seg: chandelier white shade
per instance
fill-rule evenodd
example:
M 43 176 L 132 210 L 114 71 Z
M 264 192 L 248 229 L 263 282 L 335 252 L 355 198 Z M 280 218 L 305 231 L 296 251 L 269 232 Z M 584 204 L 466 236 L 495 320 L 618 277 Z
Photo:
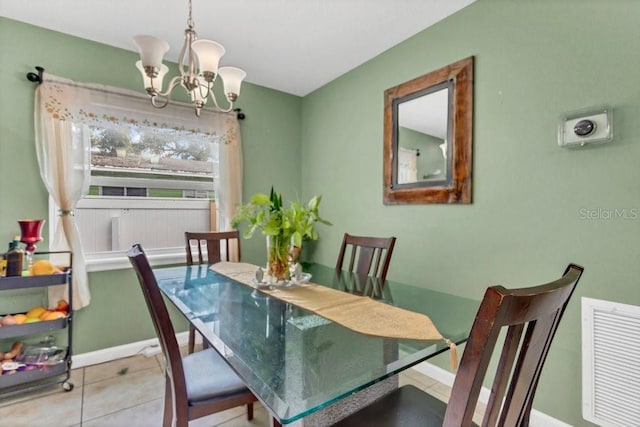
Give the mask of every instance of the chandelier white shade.
M 192 48 L 198 58 L 200 70 L 203 75 L 206 73 L 216 73 L 218 69 L 218 65 L 221 57 L 225 54 L 225 50 L 223 46 L 213 41 L 207 40 L 197 40 L 192 43 Z
M 178 68 L 180 75 L 172 78 L 169 83 L 167 88 L 163 93 L 163 79 L 168 71 L 168 67 L 162 63 L 164 55 L 169 49 L 168 43 L 156 37 L 148 35 L 138 35 L 133 38 L 140 52 L 140 60 L 135 64 L 143 78 L 144 88 L 151 98 L 152 105 L 157 108 L 164 108 L 169 102 L 173 89 L 179 85 L 183 87 L 189 94 L 198 116 L 210 97 L 216 110 L 226 112 L 231 111 L 234 103 L 239 96 L 241 84 L 246 75 L 243 70 L 233 67 L 219 67 L 220 58 L 225 54 L 225 48 L 217 42 L 197 38 L 191 14 L 191 0 L 189 0 L 189 16 L 185 32 L 184 41 L 178 60 Z M 223 80 L 223 90 L 228 102 L 228 108 L 222 108 L 216 99 L 213 88 L 218 76 Z
M 141 59 L 142 63 L 146 66 L 156 68 L 160 68 L 164 55 L 169 49 L 169 44 L 165 41 L 153 36 L 145 35 L 139 35 L 134 37 L 134 40 L 140 51 Z
M 143 82 L 145 90 L 149 91 L 152 87 L 152 80 L 146 73 L 142 65 L 142 61 L 140 60 L 136 62 L 136 66 L 141 73 L 143 78 Z M 162 87 L 163 80 L 165 75 L 167 74 L 169 70 L 167 66 L 163 64 L 161 64 L 157 75 L 154 77 L 153 82 L 157 87 Z

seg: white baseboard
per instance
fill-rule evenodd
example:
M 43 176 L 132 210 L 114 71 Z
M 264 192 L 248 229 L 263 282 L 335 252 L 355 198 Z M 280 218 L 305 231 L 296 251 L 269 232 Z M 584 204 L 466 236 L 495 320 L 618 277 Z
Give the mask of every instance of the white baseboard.
M 72 367 L 76 368 L 103 363 L 122 358 L 143 354 L 147 356 L 151 356 L 160 353 L 159 342 L 157 338 L 135 342 L 76 355 L 72 355 Z M 188 332 L 182 332 L 175 335 L 180 347 L 188 344 Z
M 449 386 L 453 386 L 455 375 L 451 372 L 441 368 L 428 362 L 423 362 L 413 367 L 414 369 L 427 376 L 431 377 L 439 382 Z M 531 412 L 530 427 L 572 427 L 571 425 L 550 416 L 534 409 Z M 483 387 L 480 392 L 479 401 L 485 404 L 488 402 L 490 391 L 487 387 Z

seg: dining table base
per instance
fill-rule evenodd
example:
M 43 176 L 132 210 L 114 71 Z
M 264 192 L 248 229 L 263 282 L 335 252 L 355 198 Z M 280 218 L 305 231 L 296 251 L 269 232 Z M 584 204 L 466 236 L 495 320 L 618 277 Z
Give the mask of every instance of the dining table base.
M 335 403 L 317 411 L 301 419 L 288 424 L 283 424 L 284 427 L 301 427 L 306 426 L 321 427 L 330 426 L 342 419 L 397 388 L 399 383 L 398 376 L 395 375 L 342 399 Z M 279 427 L 279 424 L 272 417 L 271 422 L 271 427 Z

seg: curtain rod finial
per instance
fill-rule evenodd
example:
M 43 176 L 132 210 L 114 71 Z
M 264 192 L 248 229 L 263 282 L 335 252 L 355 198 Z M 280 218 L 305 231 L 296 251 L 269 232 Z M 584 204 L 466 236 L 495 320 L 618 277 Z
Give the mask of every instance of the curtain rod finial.
M 29 73 L 28 72 L 26 76 L 29 81 L 33 82 L 42 83 L 43 80 L 42 77 L 44 70 L 44 68 L 39 66 L 34 67 L 38 72 L 37 74 L 32 72 Z
M 246 116 L 244 113 L 242 113 L 240 108 L 236 108 L 232 111 L 235 111 L 237 114 L 237 119 L 240 120 L 244 120 Z

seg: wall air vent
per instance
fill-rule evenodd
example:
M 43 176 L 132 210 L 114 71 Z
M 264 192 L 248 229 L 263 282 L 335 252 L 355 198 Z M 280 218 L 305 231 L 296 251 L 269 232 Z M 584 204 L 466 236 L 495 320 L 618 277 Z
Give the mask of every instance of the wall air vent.
M 638 426 L 640 418 L 640 307 L 589 298 L 582 298 L 582 402 L 584 419 L 604 427 Z

